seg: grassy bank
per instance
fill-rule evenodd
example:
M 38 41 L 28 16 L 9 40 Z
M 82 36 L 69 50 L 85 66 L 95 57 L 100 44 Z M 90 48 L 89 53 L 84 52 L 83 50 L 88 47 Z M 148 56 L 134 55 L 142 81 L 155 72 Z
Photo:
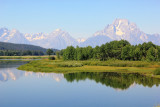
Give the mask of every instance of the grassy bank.
M 48 58 L 47 54 L 46 56 L 0 56 L 0 59 L 43 59 Z
M 156 62 L 152 62 L 134 61 L 121 61 L 117 60 L 101 61 L 70 61 L 54 60 L 42 59 L 44 60 L 40 60 L 32 61 L 26 64 L 19 67 L 18 69 L 27 71 L 42 72 L 49 72 L 64 73 L 81 72 L 110 72 L 127 73 L 138 73 L 144 75 L 160 78 L 160 76 L 158 75 L 154 75 L 154 71 L 160 67 L 160 63 Z

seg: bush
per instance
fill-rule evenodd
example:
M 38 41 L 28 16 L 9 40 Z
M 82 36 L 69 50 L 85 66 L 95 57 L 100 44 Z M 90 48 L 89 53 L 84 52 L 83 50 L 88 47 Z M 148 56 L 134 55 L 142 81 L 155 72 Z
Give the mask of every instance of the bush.
M 160 68 L 158 68 L 152 72 L 154 73 L 152 74 L 156 75 L 160 75 Z
M 48 60 L 55 60 L 55 57 L 53 56 L 48 58 L 50 59 Z

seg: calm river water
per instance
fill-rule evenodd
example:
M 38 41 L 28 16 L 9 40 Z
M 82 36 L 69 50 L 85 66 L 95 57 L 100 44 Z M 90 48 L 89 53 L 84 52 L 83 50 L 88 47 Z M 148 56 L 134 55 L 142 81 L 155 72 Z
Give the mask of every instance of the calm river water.
M 106 73 L 73 73 L 67 74 L 45 73 L 37 73 L 17 70 L 16 68 L 24 62 L 15 62 L 17 63 L 4 64 L 0 64 L 0 107 L 153 107 L 160 104 L 160 79 L 149 78 L 136 74 L 128 74 Z

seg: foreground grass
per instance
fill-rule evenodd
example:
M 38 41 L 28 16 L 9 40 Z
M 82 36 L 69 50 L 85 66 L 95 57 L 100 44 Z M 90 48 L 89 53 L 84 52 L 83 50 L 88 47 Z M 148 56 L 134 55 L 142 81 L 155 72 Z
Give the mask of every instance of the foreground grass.
M 46 55 L 44 56 L 0 56 L 0 59 L 44 59 L 49 57 Z
M 160 64 L 157 62 L 151 62 L 133 61 L 118 61 L 120 60 L 112 61 L 70 61 L 54 60 L 42 59 L 44 60 L 40 60 L 32 61 L 26 64 L 19 67 L 18 69 L 21 70 L 31 71 L 38 72 L 49 72 L 64 73 L 81 72 L 109 72 L 126 73 L 138 73 L 144 75 L 153 77 L 160 78 L 160 75 L 154 75 L 154 73 L 153 73 L 156 69 L 160 67 Z

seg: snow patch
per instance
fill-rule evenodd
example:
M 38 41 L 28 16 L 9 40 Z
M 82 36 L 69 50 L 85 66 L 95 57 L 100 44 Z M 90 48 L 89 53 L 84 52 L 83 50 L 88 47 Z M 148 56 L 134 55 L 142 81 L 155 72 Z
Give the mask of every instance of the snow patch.
M 81 43 L 87 40 L 84 38 L 79 38 L 77 39 L 78 43 Z
M 126 34 L 119 29 L 115 32 L 117 33 L 115 34 L 120 36 Z

